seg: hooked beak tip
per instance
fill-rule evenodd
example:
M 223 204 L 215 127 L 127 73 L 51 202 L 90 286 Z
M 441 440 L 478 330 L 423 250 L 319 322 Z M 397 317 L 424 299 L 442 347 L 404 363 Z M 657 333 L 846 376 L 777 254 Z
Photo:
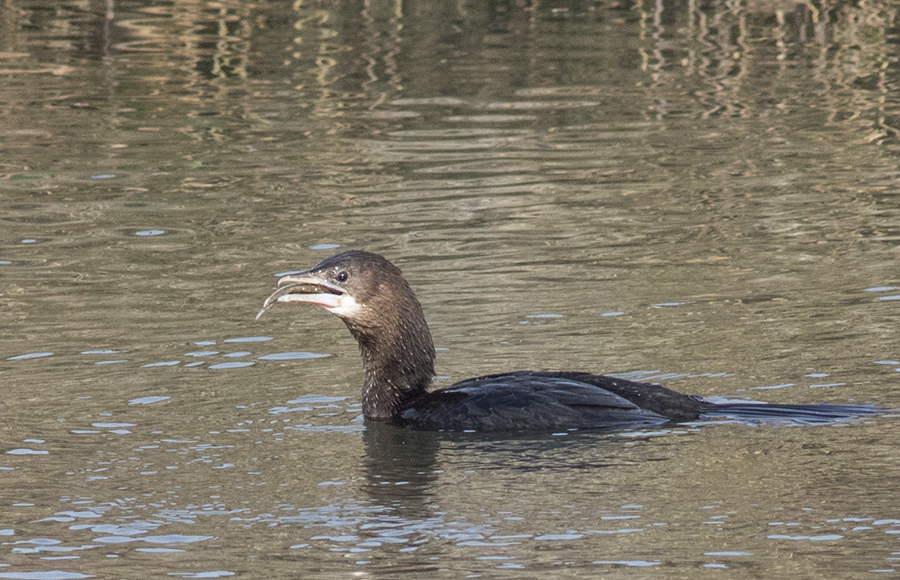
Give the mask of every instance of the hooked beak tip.
M 345 294 L 345 290 L 340 287 L 305 272 L 282 276 L 277 283 L 278 288 L 266 299 L 261 310 L 257 314 L 255 320 L 259 320 L 263 313 L 277 302 L 305 302 L 319 305 L 329 309 L 337 307 L 340 303 L 340 297 Z

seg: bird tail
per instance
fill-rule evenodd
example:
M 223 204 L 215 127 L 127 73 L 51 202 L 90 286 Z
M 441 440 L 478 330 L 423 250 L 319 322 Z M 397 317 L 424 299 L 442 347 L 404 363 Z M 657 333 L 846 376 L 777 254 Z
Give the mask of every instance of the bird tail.
M 859 404 L 771 404 L 756 402 L 732 402 L 714 404 L 704 410 L 702 415 L 703 419 L 730 419 L 769 422 L 779 422 L 801 424 L 817 424 L 844 421 L 873 415 L 886 410 L 873 405 Z

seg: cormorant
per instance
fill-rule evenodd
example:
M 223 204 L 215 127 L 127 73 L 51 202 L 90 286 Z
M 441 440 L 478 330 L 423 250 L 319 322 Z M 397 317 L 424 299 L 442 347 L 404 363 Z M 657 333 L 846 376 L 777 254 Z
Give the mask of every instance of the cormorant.
M 428 391 L 434 375 L 435 348 L 420 303 L 399 269 L 381 255 L 352 249 L 326 258 L 310 270 L 280 277 L 277 290 L 267 298 L 257 318 L 273 304 L 293 302 L 315 303 L 342 319 L 359 345 L 365 370 L 361 407 L 366 418 L 419 429 L 458 431 L 536 431 L 617 428 L 728 417 L 743 419 L 779 419 L 806 422 L 821 422 L 874 413 L 878 407 L 863 405 L 732 403 L 717 404 L 656 385 L 585 372 L 561 371 L 519 371 L 467 379 L 448 387 Z

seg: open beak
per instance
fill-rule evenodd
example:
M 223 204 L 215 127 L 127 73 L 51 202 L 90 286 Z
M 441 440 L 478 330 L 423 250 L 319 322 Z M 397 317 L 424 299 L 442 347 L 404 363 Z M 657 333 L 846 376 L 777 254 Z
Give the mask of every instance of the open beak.
M 337 308 L 341 305 L 341 297 L 345 295 L 345 290 L 310 272 L 301 272 L 280 277 L 277 284 L 278 288 L 266 300 L 256 317 L 257 321 L 267 309 L 277 302 L 303 302 L 315 304 L 322 306 L 329 310 Z

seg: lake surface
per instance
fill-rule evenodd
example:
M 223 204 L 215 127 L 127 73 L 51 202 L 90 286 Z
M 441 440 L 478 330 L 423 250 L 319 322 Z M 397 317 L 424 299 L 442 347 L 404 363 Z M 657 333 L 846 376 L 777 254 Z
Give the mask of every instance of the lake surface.
M 357 248 L 381 252 L 400 266 L 420 297 L 438 348 L 438 385 L 485 373 L 521 369 L 575 369 L 620 374 L 703 396 L 794 403 L 818 401 L 900 407 L 900 34 L 897 3 L 691 2 L 244 2 L 24 1 L 0 5 L 0 442 L 0 578 L 59 580 L 83 578 L 574 578 L 895 578 L 900 570 L 900 422 L 896 413 L 830 425 L 724 424 L 514 437 L 417 433 L 364 422 L 360 415 L 361 366 L 355 343 L 339 320 L 311 306 L 283 305 L 253 319 L 281 272 L 309 267 L 338 250 Z

